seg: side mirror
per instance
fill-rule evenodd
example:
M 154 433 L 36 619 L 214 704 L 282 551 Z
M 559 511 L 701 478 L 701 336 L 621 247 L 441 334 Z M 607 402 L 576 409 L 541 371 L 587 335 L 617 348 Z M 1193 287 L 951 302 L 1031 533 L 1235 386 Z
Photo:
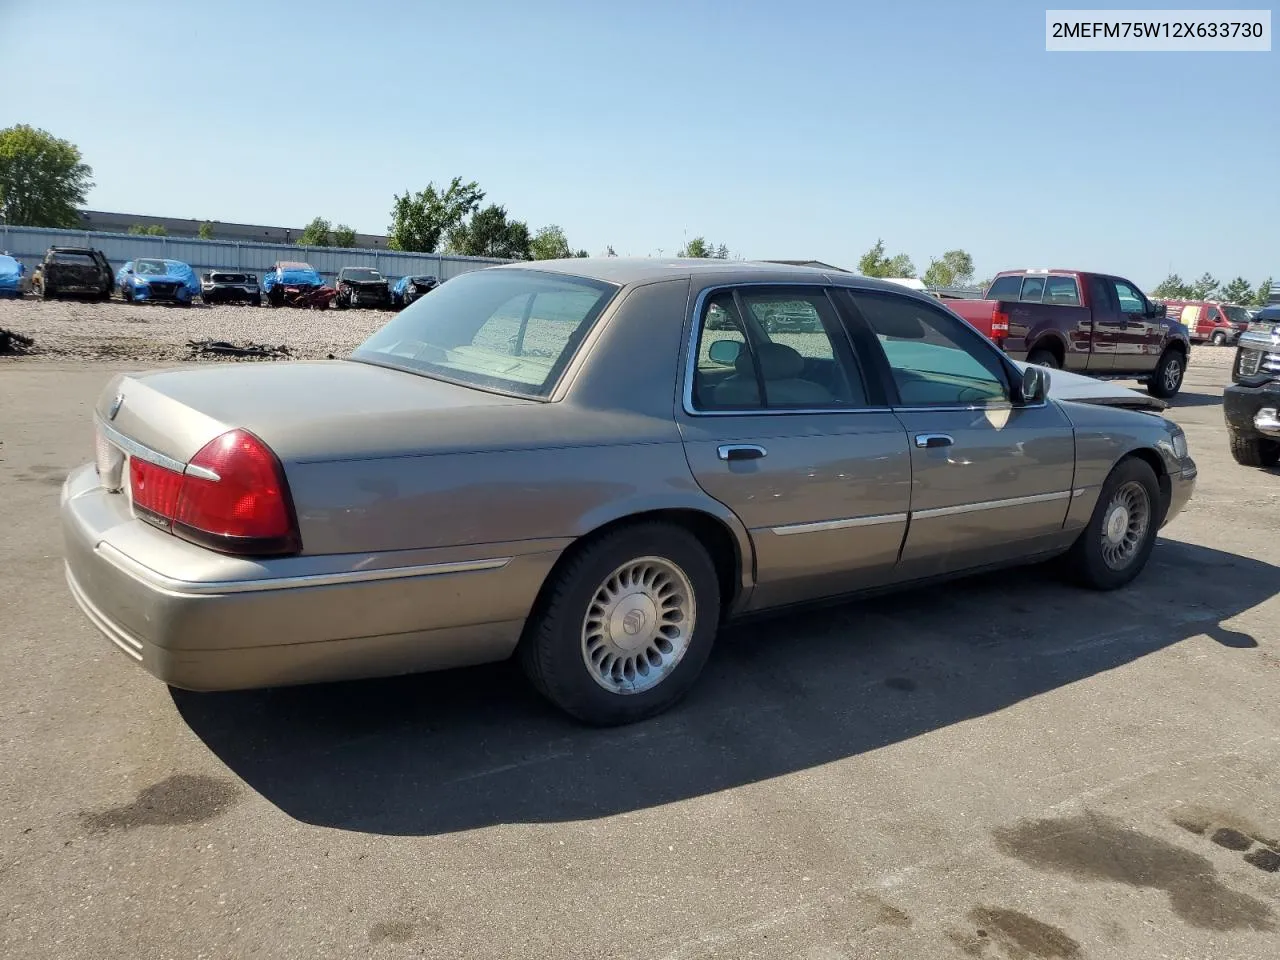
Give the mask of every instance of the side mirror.
M 733 340 L 719 340 L 712 343 L 708 350 L 709 359 L 714 363 L 724 366 L 734 366 L 741 350 L 741 344 Z
M 1028 364 L 1023 370 L 1019 381 L 1015 384 L 1014 401 L 1016 405 L 1025 406 L 1035 405 L 1043 402 L 1047 395 L 1049 384 L 1048 380 L 1049 374 L 1045 368 Z

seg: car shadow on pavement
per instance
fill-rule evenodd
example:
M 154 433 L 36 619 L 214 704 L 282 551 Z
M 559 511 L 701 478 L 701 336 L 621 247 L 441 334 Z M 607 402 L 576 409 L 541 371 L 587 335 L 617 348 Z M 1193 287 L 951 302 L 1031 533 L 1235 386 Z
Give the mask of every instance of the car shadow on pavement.
M 1045 567 L 1015 570 L 764 621 L 726 631 L 693 693 L 670 713 L 631 727 L 600 730 L 580 727 L 535 697 L 511 664 L 385 680 L 226 694 L 172 693 L 189 727 L 247 784 L 290 816 L 307 823 L 390 835 L 433 835 L 511 822 L 554 822 L 607 816 L 712 793 L 847 758 L 982 715 L 1112 669 L 1202 633 L 1215 638 L 1222 657 L 1247 656 L 1257 640 L 1222 624 L 1280 592 L 1280 567 L 1203 547 L 1162 539 L 1141 579 L 1124 590 L 1103 594 L 1065 586 Z
M 1182 408 L 1212 406 L 1221 406 L 1223 402 L 1222 394 L 1211 394 L 1188 391 L 1184 389 L 1173 397 L 1166 401 L 1171 408 Z

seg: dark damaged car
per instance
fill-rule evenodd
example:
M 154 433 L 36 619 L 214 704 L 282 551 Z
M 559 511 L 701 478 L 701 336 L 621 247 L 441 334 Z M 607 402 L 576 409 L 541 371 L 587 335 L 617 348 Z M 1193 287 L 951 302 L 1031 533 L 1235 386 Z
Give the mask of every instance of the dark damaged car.
M 360 308 L 388 309 L 391 305 L 391 296 L 389 282 L 376 269 L 364 267 L 346 267 L 340 271 L 336 285 L 337 293 L 334 302 L 337 309 Z
M 37 267 L 32 278 L 32 291 L 43 299 L 71 295 L 109 300 L 115 284 L 114 274 L 104 254 L 95 248 L 51 246 L 46 252 L 44 259 Z
M 279 261 L 262 277 L 261 288 L 270 307 L 286 306 L 327 309 L 337 292 L 334 288 L 326 285 L 319 272 L 309 264 L 301 262 Z
M 201 275 L 200 286 L 201 299 L 205 304 L 232 303 L 248 303 L 258 307 L 262 304 L 262 295 L 256 274 L 234 271 L 209 271 Z

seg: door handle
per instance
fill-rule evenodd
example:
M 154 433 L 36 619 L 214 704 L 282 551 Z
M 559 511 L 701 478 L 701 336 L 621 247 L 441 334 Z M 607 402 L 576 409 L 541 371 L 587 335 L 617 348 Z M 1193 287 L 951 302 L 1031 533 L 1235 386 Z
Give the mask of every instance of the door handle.
M 751 444 L 722 444 L 717 449 L 717 455 L 721 461 L 737 461 L 759 459 L 767 455 L 766 449 L 762 446 Z
M 954 444 L 954 439 L 952 436 L 943 434 L 917 434 L 915 437 L 915 445 L 919 448 L 934 448 L 950 446 Z

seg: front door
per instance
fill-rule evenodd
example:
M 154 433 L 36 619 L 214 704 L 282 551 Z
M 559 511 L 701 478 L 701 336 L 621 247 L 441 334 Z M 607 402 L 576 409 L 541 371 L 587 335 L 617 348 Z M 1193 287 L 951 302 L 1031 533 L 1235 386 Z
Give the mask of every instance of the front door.
M 1120 311 L 1113 286 L 1105 277 L 1089 276 L 1090 309 L 1093 326 L 1091 356 L 1086 369 L 1090 372 L 1106 372 L 1115 368 L 1121 343 L 1127 332 L 1127 319 Z
M 1148 372 L 1154 369 L 1159 357 L 1162 326 L 1150 316 L 1149 303 L 1136 286 L 1120 278 L 1108 278 L 1108 282 L 1114 289 L 1120 312 L 1125 320 L 1118 348 L 1115 367 L 1117 371 L 1136 373 Z
M 748 605 L 754 609 L 837 595 L 892 580 L 907 524 L 912 461 L 904 428 L 889 409 L 882 392 L 863 375 L 831 299 L 821 285 L 710 289 L 698 298 L 692 337 L 694 352 L 677 414 L 690 467 L 699 486 L 736 513 L 750 532 L 756 556 L 756 586 Z
M 911 518 L 898 573 L 903 578 L 954 572 L 1029 555 L 1060 544 L 1072 490 L 1075 454 L 1073 426 L 1055 403 L 1016 407 L 1011 401 L 1008 367 L 988 342 L 947 313 L 922 300 L 890 293 L 853 291 L 856 321 L 866 325 L 894 387 L 894 411 L 906 429 L 912 460 Z

